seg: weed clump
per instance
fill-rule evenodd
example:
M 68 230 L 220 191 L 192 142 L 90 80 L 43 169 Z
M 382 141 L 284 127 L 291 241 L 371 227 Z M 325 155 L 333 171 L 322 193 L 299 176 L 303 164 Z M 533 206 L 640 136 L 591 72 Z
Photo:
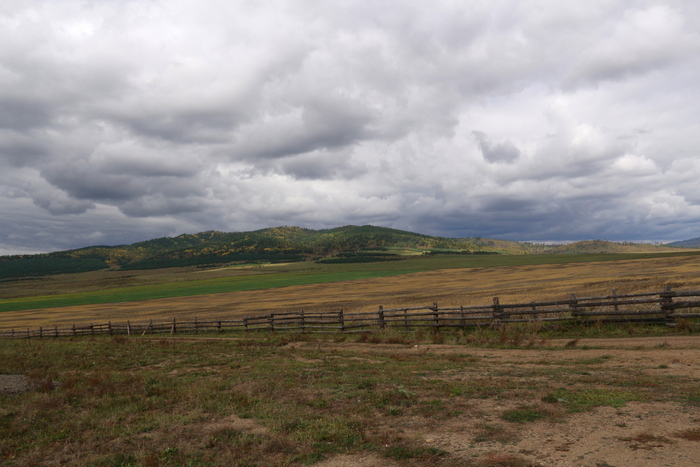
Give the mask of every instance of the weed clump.
M 541 419 L 546 416 L 537 409 L 529 408 L 519 408 L 521 409 L 508 410 L 501 414 L 501 418 L 506 421 L 514 423 L 521 423 L 532 422 Z

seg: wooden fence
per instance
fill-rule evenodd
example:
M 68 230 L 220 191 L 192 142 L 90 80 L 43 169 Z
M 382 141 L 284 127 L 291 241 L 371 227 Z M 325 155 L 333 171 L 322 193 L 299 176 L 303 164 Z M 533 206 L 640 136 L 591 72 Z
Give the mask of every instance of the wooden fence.
M 611 295 L 596 297 L 578 297 L 573 293 L 567 300 L 534 302 L 514 304 L 501 303 L 497 296 L 490 305 L 440 307 L 437 303 L 427 306 L 385 309 L 380 305 L 377 311 L 356 313 L 345 311 L 315 313 L 295 312 L 276 313 L 227 320 L 181 321 L 138 323 L 117 323 L 95 324 L 62 328 L 57 326 L 34 329 L 0 329 L 0 338 L 35 338 L 68 337 L 104 335 L 189 334 L 231 332 L 369 332 L 388 328 L 407 331 L 423 328 L 439 329 L 446 328 L 501 327 L 513 323 L 539 323 L 546 325 L 565 323 L 588 325 L 599 323 L 644 323 L 676 326 L 679 319 L 691 319 L 700 318 L 700 291 L 672 291 L 669 286 L 660 292 L 618 295 L 614 289 Z

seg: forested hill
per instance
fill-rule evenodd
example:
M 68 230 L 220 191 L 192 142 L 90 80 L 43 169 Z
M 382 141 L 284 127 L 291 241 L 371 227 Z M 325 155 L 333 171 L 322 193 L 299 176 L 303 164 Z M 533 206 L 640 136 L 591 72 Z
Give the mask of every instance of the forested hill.
M 47 254 L 0 257 L 0 278 L 87 271 L 111 267 L 126 269 L 143 269 L 229 263 L 298 261 L 326 256 L 341 252 L 360 252 L 370 250 L 395 250 L 399 249 L 431 251 L 435 250 L 468 253 L 490 249 L 479 246 L 471 239 L 451 239 L 374 226 L 346 226 L 325 230 L 315 230 L 296 227 L 279 227 L 247 232 L 228 233 L 213 231 L 154 239 L 129 245 L 113 246 L 96 246 Z
M 617 253 L 652 252 L 670 248 L 668 246 L 596 241 L 578 242 L 566 245 L 549 245 L 476 238 L 452 239 L 375 226 L 346 226 L 331 229 L 317 230 L 294 227 L 278 227 L 246 232 L 229 233 L 212 231 L 161 238 L 120 246 L 97 246 L 39 255 L 0 256 L 0 280 L 13 278 L 89 271 L 107 268 L 136 269 L 270 262 L 274 263 L 310 260 L 326 262 L 360 262 L 396 260 L 407 254 L 486 254 L 490 253 L 523 254 Z

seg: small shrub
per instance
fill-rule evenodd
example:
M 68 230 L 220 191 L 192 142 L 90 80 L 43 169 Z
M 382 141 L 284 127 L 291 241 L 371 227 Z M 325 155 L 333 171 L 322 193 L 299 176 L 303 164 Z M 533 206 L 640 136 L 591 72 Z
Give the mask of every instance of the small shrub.
M 540 411 L 534 409 L 526 408 L 519 409 L 511 410 L 504 412 L 501 416 L 502 419 L 513 423 L 522 423 L 531 422 L 545 417 Z
M 571 348 L 576 347 L 579 341 L 579 339 L 575 339 L 568 341 L 565 345 L 566 348 Z
M 674 436 L 680 438 L 691 441 L 700 441 L 700 428 L 696 428 L 692 429 L 688 429 L 675 433 Z
M 388 458 L 392 458 L 396 460 L 421 459 L 427 459 L 445 456 L 448 453 L 437 448 L 413 447 L 409 445 L 401 444 L 388 447 L 382 451 L 382 455 Z
M 477 431 L 473 440 L 475 442 L 489 442 L 496 441 L 502 443 L 516 442 L 519 438 L 511 431 L 500 425 L 492 425 L 484 423 L 477 427 Z

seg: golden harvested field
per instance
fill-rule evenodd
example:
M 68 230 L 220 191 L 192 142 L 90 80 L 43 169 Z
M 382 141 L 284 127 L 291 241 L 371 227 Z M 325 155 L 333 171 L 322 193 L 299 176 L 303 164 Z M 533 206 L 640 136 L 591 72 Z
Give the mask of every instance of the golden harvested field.
M 700 256 L 676 256 L 674 257 L 583 263 L 460 269 L 446 269 L 373 279 L 295 286 L 274 289 L 192 296 L 187 297 L 9 312 L 0 313 L 0 327 L 29 327 L 129 321 L 135 322 L 198 318 L 229 318 L 287 311 L 356 310 L 369 311 L 376 310 L 378 306 L 395 307 L 426 305 L 437 302 L 443 305 L 477 305 L 490 303 L 494 296 L 498 296 L 502 303 L 568 298 L 571 292 L 580 297 L 608 294 L 615 287 L 620 294 L 648 291 L 658 291 L 668 284 L 675 289 L 694 290 L 700 289 Z M 241 273 L 235 270 L 214 270 L 198 273 L 202 278 Z M 73 290 L 81 290 L 81 283 L 77 280 L 72 284 Z

